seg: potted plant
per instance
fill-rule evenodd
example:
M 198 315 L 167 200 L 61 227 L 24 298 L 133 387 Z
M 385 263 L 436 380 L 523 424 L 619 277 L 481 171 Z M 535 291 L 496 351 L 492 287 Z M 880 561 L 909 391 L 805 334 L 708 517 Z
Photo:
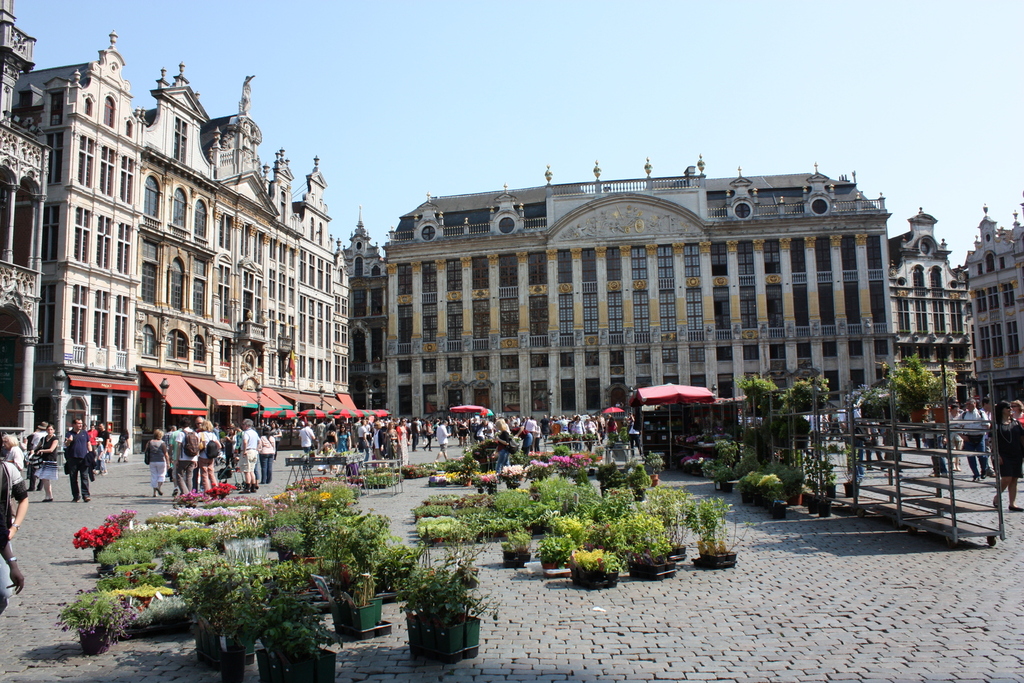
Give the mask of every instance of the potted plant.
M 450 662 L 478 655 L 481 614 L 490 613 L 496 617 L 496 612 L 487 597 L 476 590 L 478 583 L 471 556 L 465 554 L 466 550 L 450 549 L 439 565 L 416 567 L 400 585 L 399 596 L 406 613 L 411 654 Z
M 667 558 L 673 549 L 665 531 L 664 523 L 657 516 L 644 512 L 638 512 L 630 515 L 626 515 L 611 523 L 611 535 L 614 548 L 617 552 L 627 558 L 631 577 L 649 580 L 661 580 L 675 575 L 675 563 Z
M 646 472 L 651 476 L 651 487 L 658 486 L 660 478 L 660 472 L 664 470 L 664 458 L 662 454 L 658 452 L 647 452 L 643 457 L 644 464 Z
M 355 576 L 351 582 L 349 591 L 336 591 L 337 599 L 327 589 L 324 597 L 328 598 L 336 630 L 340 634 L 350 635 L 362 639 L 363 635 L 375 631 L 382 623 L 382 597 L 377 597 L 375 580 L 372 572 L 364 572 Z M 326 590 L 326 584 L 321 588 Z
M 87 655 L 96 655 L 107 651 L 112 643 L 125 636 L 127 627 L 133 622 L 138 613 L 127 602 L 127 598 L 103 592 L 80 592 L 75 600 L 63 606 L 58 618 L 58 623 L 64 631 L 75 630 L 78 634 L 83 653 Z
M 556 535 L 548 535 L 539 542 L 538 553 L 542 566 L 545 570 L 560 569 L 568 563 L 573 553 L 578 547 L 577 543 L 570 536 Z
M 741 499 L 744 504 L 754 504 L 758 486 L 762 476 L 761 472 L 755 470 L 749 472 L 738 480 L 737 485 L 741 493 Z
M 635 500 L 639 501 L 643 499 L 646 493 L 652 484 L 650 475 L 648 475 L 644 465 L 639 462 L 634 462 L 629 468 L 626 474 L 626 483 L 633 493 Z
M 572 554 L 569 564 L 573 584 L 589 589 L 600 589 L 614 587 L 617 583 L 619 573 L 622 569 L 622 564 L 616 555 L 604 549 L 599 548 L 591 550 L 577 550 Z
M 915 422 L 922 422 L 927 406 L 942 399 L 943 388 L 941 379 L 925 367 L 924 362 L 916 354 L 902 360 L 890 374 L 890 385 L 895 397 L 896 408 L 899 415 L 904 418 L 908 417 Z M 947 388 L 947 395 L 955 395 L 955 376 L 947 372 L 946 376 Z
M 719 497 L 708 497 L 694 505 L 688 519 L 689 526 L 698 539 L 698 549 L 699 557 L 694 559 L 694 564 L 706 568 L 718 569 L 735 566 L 736 555 L 727 543 L 728 533 L 725 518 L 731 506 Z
M 305 536 L 302 530 L 298 526 L 292 525 L 285 525 L 273 529 L 270 534 L 270 548 L 277 552 L 279 560 L 283 561 L 287 561 L 297 556 L 303 556 L 305 549 Z
M 260 640 L 264 647 L 256 652 L 261 681 L 268 683 L 275 680 L 284 683 L 328 683 L 335 680 L 336 653 L 321 647 L 334 641 L 332 636 L 323 626 L 319 613 L 311 603 L 287 592 L 280 592 L 272 597 L 260 611 L 253 613 Z
M 254 654 L 255 626 L 251 616 L 264 606 L 267 594 L 265 582 L 271 576 L 267 565 L 231 565 L 223 557 L 187 567 L 181 573 L 181 596 L 197 619 L 195 634 L 197 654 L 200 660 L 219 667 L 224 648 L 233 655 L 240 648 L 244 648 L 244 662 L 251 663 Z
M 646 500 L 639 504 L 640 509 L 659 518 L 663 524 L 667 538 L 671 548 L 668 554 L 668 560 L 675 562 L 685 560 L 687 542 L 690 530 L 687 524 L 687 518 L 694 503 L 691 495 L 684 487 L 662 487 L 651 491 L 648 495 Z
M 531 534 L 522 529 L 518 529 L 507 534 L 506 539 L 501 545 L 503 552 L 503 566 L 506 568 L 522 568 L 531 558 L 530 548 L 532 540 Z
M 625 476 L 619 469 L 617 464 L 613 462 L 599 465 L 596 472 L 596 477 L 599 483 L 601 493 L 604 495 L 606 491 L 619 488 L 625 488 L 627 485 Z

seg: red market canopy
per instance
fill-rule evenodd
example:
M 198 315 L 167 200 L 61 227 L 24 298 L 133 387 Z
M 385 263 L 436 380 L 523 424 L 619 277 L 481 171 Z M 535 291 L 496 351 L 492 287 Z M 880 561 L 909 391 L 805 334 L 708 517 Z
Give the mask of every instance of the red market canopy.
M 485 416 L 489 409 L 484 407 L 475 405 L 460 405 L 449 408 L 449 412 L 456 413 L 477 413 Z
M 624 413 L 625 411 L 621 408 L 617 406 L 612 406 L 601 411 L 603 414 Z
M 341 418 L 360 418 L 365 416 L 365 411 L 355 408 L 341 408 L 332 411 L 328 414 L 332 417 Z
M 638 388 L 628 402 L 630 406 L 679 404 L 715 404 L 714 394 L 708 389 L 701 387 L 668 384 L 657 386 Z
M 279 409 L 275 410 L 271 409 L 267 409 L 258 414 L 265 419 L 294 419 L 298 414 L 293 410 Z M 257 411 L 253 411 L 252 415 L 257 416 Z
M 327 417 L 327 412 L 314 408 L 305 410 L 299 412 L 298 415 L 307 419 L 322 419 Z

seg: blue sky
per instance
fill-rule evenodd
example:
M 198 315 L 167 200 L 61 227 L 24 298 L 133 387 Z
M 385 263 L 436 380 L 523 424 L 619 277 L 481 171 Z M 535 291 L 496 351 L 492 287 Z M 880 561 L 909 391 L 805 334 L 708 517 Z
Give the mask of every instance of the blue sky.
M 1008 228 L 1023 191 L 1021 113 L 1024 68 L 1018 33 L 1024 19 L 1022 2 L 647 2 L 634 8 L 623 2 L 394 2 L 236 1 L 149 3 L 124 1 L 18 0 L 18 26 L 38 39 L 35 56 L 39 68 L 92 60 L 114 28 L 138 107 L 153 105 L 148 92 L 164 66 L 174 75 L 179 61 L 212 117 L 235 112 L 244 76 L 254 74 L 251 114 L 263 131 L 262 160 L 272 162 L 274 151 L 283 146 L 298 177 L 309 171 L 317 154 L 327 181 L 334 237 L 349 238 L 361 203 L 365 225 L 382 245 L 389 227 L 431 194 L 445 195 L 540 185 L 548 163 L 557 182 L 589 181 L 594 161 L 599 159 L 605 179 L 641 177 L 648 155 L 657 175 L 679 175 L 703 153 L 711 177 L 770 174 L 820 171 L 832 177 L 856 171 L 860 189 L 871 199 L 884 192 L 890 212 L 889 234 L 901 233 L 920 206 L 938 219 L 937 234 L 951 244 L 953 263 L 962 263 L 987 203 L 992 217 Z

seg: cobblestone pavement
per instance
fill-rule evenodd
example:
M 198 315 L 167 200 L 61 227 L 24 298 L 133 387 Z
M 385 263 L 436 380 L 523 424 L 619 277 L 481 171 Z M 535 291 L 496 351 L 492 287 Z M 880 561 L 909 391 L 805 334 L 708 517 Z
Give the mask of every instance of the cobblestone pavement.
M 447 666 L 409 657 L 404 623 L 396 604 L 385 605 L 384 618 L 396 625 L 391 636 L 341 646 L 338 662 L 337 681 L 639 681 L 666 680 L 811 681 L 1024 681 L 1024 610 L 1019 575 L 1024 514 L 1007 516 L 1007 540 L 990 549 L 982 538 L 949 551 L 942 538 L 898 531 L 880 518 L 861 519 L 841 510 L 824 520 L 793 509 L 786 520 L 773 521 L 763 510 L 739 504 L 739 494 L 729 494 L 737 521 L 754 523 L 740 532 L 739 563 L 733 570 L 709 571 L 683 566 L 674 579 L 659 583 L 622 580 L 614 590 L 578 590 L 566 580 L 542 580 L 523 570 L 501 569 L 500 546 L 491 543 L 481 558 L 481 582 L 500 603 L 499 620 L 483 624 L 480 657 Z M 127 507 L 146 515 L 170 505 L 168 498 L 149 498 L 148 469 L 139 462 L 111 465 L 109 476 L 98 478 L 91 503 L 71 503 L 66 476 L 57 484 L 57 503 L 33 503 L 16 547 L 29 583 L 0 619 L 0 677 L 7 683 L 68 679 L 80 681 L 218 681 L 220 674 L 197 663 L 190 634 L 121 641 L 100 657 L 82 657 L 75 637 L 54 627 L 59 603 L 95 582 L 95 567 L 87 551 L 73 549 L 70 536 L 83 525 L 96 526 L 105 516 Z M 359 505 L 390 516 L 397 535 L 412 538 L 410 509 L 432 492 L 423 479 L 405 482 L 404 493 L 365 495 Z M 697 496 L 718 495 L 707 481 L 666 471 L 661 479 L 668 485 L 686 484 Z M 273 484 L 260 493 L 282 491 L 287 473 L 278 470 Z M 414 463 L 432 458 L 421 450 L 412 454 Z M 246 680 L 258 679 L 253 665 Z

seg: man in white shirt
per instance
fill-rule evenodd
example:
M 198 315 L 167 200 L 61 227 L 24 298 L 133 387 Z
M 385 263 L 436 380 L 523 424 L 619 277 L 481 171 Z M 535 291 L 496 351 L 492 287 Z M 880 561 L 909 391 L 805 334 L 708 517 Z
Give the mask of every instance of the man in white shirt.
M 528 454 L 535 450 L 534 445 L 539 443 L 540 429 L 538 422 L 532 416 L 527 418 L 524 425 L 523 446 L 523 451 Z
M 434 462 L 436 462 L 442 459 L 448 461 L 447 452 L 447 447 L 449 436 L 449 432 L 446 423 L 439 421 L 436 428 L 435 435 L 438 442 L 439 450 Z
M 364 454 L 364 461 L 371 459 L 369 437 L 371 433 L 365 419 L 360 419 L 356 432 L 358 449 Z
M 980 453 L 976 456 L 968 456 L 968 462 L 973 476 L 972 481 L 979 481 L 984 478 L 989 470 L 988 456 L 984 454 L 984 434 L 980 431 L 988 427 L 987 416 L 983 411 L 978 409 L 975 400 L 969 398 L 964 405 L 964 411 L 959 415 L 959 420 L 974 423 L 965 427 L 975 428 L 975 433 L 963 433 L 963 450 Z
M 299 431 L 300 445 L 303 450 L 304 454 L 308 455 L 313 450 L 316 438 L 315 432 L 307 422 Z
M 259 461 L 258 449 L 259 443 L 259 436 L 253 427 L 253 420 L 247 419 L 242 421 L 243 431 L 242 436 L 243 454 L 239 461 L 239 466 L 243 475 L 244 485 L 242 493 L 248 493 L 258 491 L 258 485 L 256 484 L 255 469 Z

